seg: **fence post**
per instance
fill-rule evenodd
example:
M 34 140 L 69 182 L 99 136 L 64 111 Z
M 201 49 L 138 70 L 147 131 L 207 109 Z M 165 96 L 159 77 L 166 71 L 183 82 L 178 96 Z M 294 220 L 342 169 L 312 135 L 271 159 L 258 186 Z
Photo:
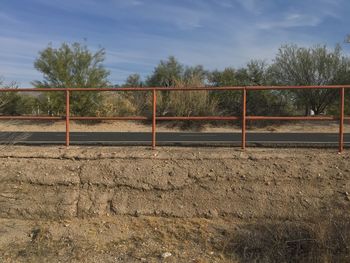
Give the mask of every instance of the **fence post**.
M 66 122 L 66 146 L 69 146 L 70 142 L 70 94 L 69 90 L 66 90 L 66 114 L 65 118 Z
M 153 95 L 152 112 L 152 149 L 155 149 L 156 145 L 156 106 L 157 102 L 156 93 L 156 89 L 153 89 L 152 91 Z
M 247 93 L 246 88 L 245 86 L 243 90 L 242 101 L 242 149 L 245 149 L 246 147 L 246 97 Z
M 345 88 L 340 88 L 340 109 L 339 128 L 339 152 L 340 154 L 343 150 L 344 142 L 344 116 L 345 92 Z

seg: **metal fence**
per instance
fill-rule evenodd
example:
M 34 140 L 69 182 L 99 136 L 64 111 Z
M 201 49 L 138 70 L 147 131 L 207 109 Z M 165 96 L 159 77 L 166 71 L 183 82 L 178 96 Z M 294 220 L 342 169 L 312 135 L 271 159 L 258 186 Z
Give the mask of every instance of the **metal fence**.
M 326 121 L 339 120 L 339 152 L 343 152 L 344 142 L 344 120 L 349 120 L 350 118 L 344 115 L 345 95 L 345 89 L 350 89 L 350 85 L 330 85 L 326 86 L 248 86 L 226 87 L 201 87 L 179 88 L 158 87 L 128 88 L 28 88 L 0 89 L 0 92 L 64 92 L 66 96 L 66 115 L 61 117 L 51 116 L 4 116 L 0 115 L 0 120 L 48 120 L 52 121 L 65 120 L 66 124 L 66 146 L 70 145 L 70 120 L 152 120 L 152 148 L 156 148 L 156 126 L 157 120 L 178 121 L 197 121 L 201 120 L 212 121 L 234 121 L 241 120 L 241 127 L 242 133 L 241 145 L 244 150 L 246 147 L 246 129 L 247 121 L 273 120 L 290 121 Z M 340 95 L 339 110 L 339 116 L 247 116 L 247 92 L 252 92 L 260 90 L 290 90 L 293 89 L 334 89 L 339 90 Z M 157 104 L 157 91 L 184 91 L 242 91 L 242 116 L 190 116 L 186 117 L 182 116 L 173 117 L 161 116 L 156 116 Z M 123 117 L 114 117 L 70 116 L 70 94 L 73 92 L 105 92 L 110 91 L 119 92 L 123 91 L 146 92 L 152 92 L 152 115 L 151 119 L 143 116 Z

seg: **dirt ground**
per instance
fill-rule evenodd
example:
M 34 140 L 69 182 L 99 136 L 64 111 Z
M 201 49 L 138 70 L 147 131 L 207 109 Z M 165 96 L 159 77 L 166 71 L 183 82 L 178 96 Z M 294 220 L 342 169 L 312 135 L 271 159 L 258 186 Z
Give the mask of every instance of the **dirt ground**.
M 291 121 L 287 123 L 266 125 L 261 127 L 251 126 L 247 130 L 257 132 L 312 132 L 335 133 L 339 131 L 339 123 L 336 121 L 306 121 L 302 122 L 298 121 Z M 151 132 L 151 125 L 148 125 L 141 122 L 127 121 L 105 121 L 101 123 L 94 124 L 82 123 L 71 121 L 71 125 L 70 128 L 72 132 Z M 35 122 L 31 121 L 0 121 L 0 131 L 28 131 L 26 132 L 45 131 L 49 132 L 58 131 L 65 132 L 65 122 L 63 121 L 54 122 L 40 121 Z M 203 124 L 202 126 L 198 127 L 193 126 L 184 130 L 180 128 L 182 125 L 174 125 L 174 123 L 167 122 L 159 122 L 157 125 L 157 131 L 161 132 L 186 131 L 215 132 L 241 132 L 241 129 L 239 125 L 217 125 Z M 350 132 L 350 122 L 346 121 L 344 129 L 345 132 Z
M 350 262 L 350 256 L 350 151 L 339 154 L 333 149 L 273 149 L 253 148 L 243 151 L 237 148 L 219 148 L 159 147 L 156 151 L 145 147 L 41 147 L 9 146 L 0 151 L 0 262 Z M 292 260 L 282 259 L 282 255 L 297 256 Z M 319 258 L 323 252 L 325 257 Z

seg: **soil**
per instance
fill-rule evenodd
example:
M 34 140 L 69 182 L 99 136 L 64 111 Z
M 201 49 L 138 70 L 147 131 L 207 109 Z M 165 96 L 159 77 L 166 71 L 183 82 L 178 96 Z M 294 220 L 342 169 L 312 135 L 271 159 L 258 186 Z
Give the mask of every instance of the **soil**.
M 160 147 L 156 150 L 142 147 L 41 147 L 9 146 L 0 152 L 0 262 L 249 262 L 247 246 L 241 250 L 236 238 L 251 235 L 252 231 L 249 227 L 263 224 L 270 234 L 278 224 L 285 222 L 304 222 L 309 226 L 321 218 L 350 218 L 350 152 L 346 151 L 341 155 L 331 149 L 275 149 L 253 148 L 243 151 L 237 148 L 214 148 Z M 345 250 L 343 259 L 349 259 L 350 251 Z M 299 240 L 314 240 L 314 238 L 295 238 Z M 254 233 L 254 241 L 259 238 Z M 344 241 L 347 233 L 343 231 Z
M 276 123 L 268 125 L 264 125 L 260 127 L 256 126 L 249 126 L 247 131 L 262 132 L 312 132 L 337 133 L 339 129 L 339 123 L 336 121 L 291 121 L 278 124 Z M 151 132 L 151 125 L 142 122 L 128 121 L 106 121 L 99 123 L 82 123 L 71 121 L 70 128 L 72 132 Z M 0 121 L 0 131 L 25 131 L 29 132 L 42 131 L 52 132 L 57 131 L 65 132 L 65 121 L 59 121 L 55 122 L 39 121 L 35 122 L 31 121 Z M 191 126 L 181 130 L 181 125 L 174 125 L 174 122 L 157 122 L 157 132 L 199 131 L 202 132 L 241 132 L 241 129 L 239 125 L 221 125 L 203 124 L 199 126 Z M 350 132 L 350 124 L 347 120 L 344 127 L 344 132 Z

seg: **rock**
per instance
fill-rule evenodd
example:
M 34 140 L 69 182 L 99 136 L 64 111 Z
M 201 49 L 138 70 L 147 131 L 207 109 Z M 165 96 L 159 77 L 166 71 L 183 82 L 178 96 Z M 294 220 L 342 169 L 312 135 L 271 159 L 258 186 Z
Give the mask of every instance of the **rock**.
M 165 252 L 160 256 L 164 259 L 165 259 L 173 255 L 169 252 Z
M 136 210 L 134 214 L 135 217 L 139 217 L 141 214 L 142 213 L 138 210 Z
M 219 215 L 218 211 L 215 209 L 211 209 L 210 211 L 209 209 L 209 214 L 210 214 L 212 218 L 217 218 Z
M 208 210 L 208 211 L 204 213 L 204 217 L 208 219 L 218 218 L 219 216 L 219 214 L 217 210 L 215 209 L 212 209 Z
M 249 156 L 248 159 L 249 160 L 254 161 L 258 161 L 258 159 L 257 158 L 253 156 Z

